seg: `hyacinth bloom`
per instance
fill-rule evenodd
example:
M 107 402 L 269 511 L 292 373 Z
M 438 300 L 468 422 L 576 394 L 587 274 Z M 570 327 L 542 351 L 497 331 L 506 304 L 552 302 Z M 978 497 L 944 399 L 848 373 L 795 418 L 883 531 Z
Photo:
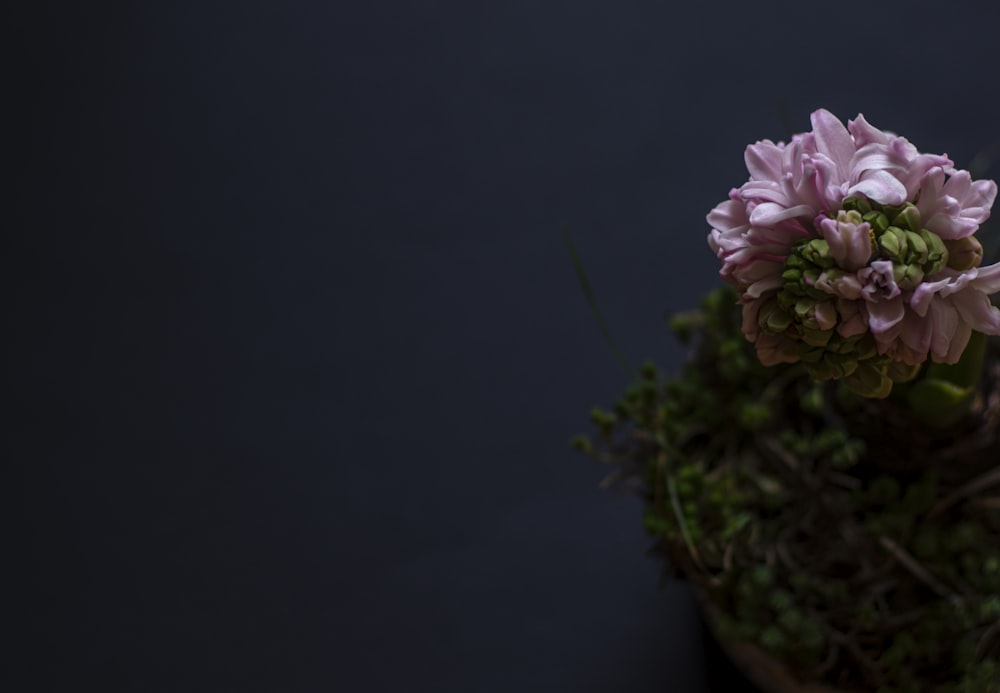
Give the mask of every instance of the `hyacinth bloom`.
M 974 331 L 1000 335 L 1000 311 L 990 303 L 989 295 L 1000 290 L 1000 263 L 981 267 L 982 247 L 973 235 L 989 216 L 998 189 L 994 181 L 975 181 L 946 156 L 920 153 L 908 140 L 873 127 L 860 115 L 845 126 L 827 110 L 812 113 L 812 131 L 794 136 L 788 144 L 763 140 L 747 147 L 745 159 L 750 179 L 708 214 L 710 246 L 722 262 L 721 276 L 739 292 L 743 309 L 743 331 L 765 364 L 804 362 L 814 378 L 846 378 L 854 390 L 873 396 L 886 396 L 893 383 L 911 377 L 922 362 L 956 363 Z

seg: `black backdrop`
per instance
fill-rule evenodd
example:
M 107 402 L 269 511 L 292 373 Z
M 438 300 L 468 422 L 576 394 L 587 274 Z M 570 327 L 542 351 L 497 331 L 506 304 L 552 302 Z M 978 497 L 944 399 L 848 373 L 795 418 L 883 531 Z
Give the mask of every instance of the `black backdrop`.
M 596 488 L 607 469 L 568 450 L 593 404 L 609 404 L 627 383 L 612 359 L 580 292 L 560 231 L 569 226 L 613 332 L 632 361 L 650 358 L 675 371 L 684 356 L 664 329 L 662 315 L 691 306 L 718 281 L 704 214 L 745 178 L 741 153 L 748 142 L 808 128 L 808 113 L 819 106 L 901 132 L 925 151 L 946 151 L 962 166 L 997 140 L 996 12 L 988 2 L 819 4 L 807 3 L 505 2 L 200 2 L 34 5 L 30 16 L 11 17 L 9 194 L 15 214 L 4 252 L 13 415 L 8 421 L 15 556 L 7 571 L 23 579 L 11 598 L 19 646 L 2 669 L 9 691 L 745 691 L 703 639 L 696 608 L 683 584 L 658 585 L 661 567 L 646 555 L 638 500 Z

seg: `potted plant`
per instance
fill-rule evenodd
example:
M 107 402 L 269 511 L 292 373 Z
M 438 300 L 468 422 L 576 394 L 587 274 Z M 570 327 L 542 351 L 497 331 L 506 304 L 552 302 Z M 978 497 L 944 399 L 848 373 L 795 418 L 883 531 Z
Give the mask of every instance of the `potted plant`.
M 721 261 L 726 286 L 709 294 L 697 310 L 674 317 L 671 328 L 693 351 L 679 376 L 667 379 L 650 363 L 613 408 L 591 412 L 595 433 L 573 439 L 576 448 L 616 465 L 611 477 L 634 488 L 646 502 L 645 527 L 675 575 L 693 583 L 722 647 L 764 691 L 927 691 L 981 693 L 1000 691 L 1000 347 L 988 337 L 1000 334 L 1000 313 L 989 297 L 1000 290 L 1000 264 L 983 264 L 983 248 L 977 236 L 998 192 L 993 181 L 975 181 L 943 155 L 923 154 L 902 137 L 874 128 L 860 115 L 845 126 L 828 111 L 812 113 L 812 131 L 794 136 L 788 144 L 759 141 L 745 151 L 750 178 L 709 214 L 709 245 Z

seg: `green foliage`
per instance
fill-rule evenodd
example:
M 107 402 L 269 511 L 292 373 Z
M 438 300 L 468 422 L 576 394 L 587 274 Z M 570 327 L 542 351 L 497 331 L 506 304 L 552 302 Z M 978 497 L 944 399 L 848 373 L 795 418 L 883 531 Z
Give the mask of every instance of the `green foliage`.
M 723 288 L 705 297 L 699 310 L 677 316 L 669 323 L 677 335 L 694 346 L 692 357 L 677 377 L 667 377 L 652 363 L 642 364 L 635 381 L 610 409 L 596 408 L 590 413 L 594 434 L 573 437 L 573 448 L 612 463 L 639 488 L 646 502 L 643 524 L 675 571 L 701 588 L 723 612 L 718 627 L 725 635 L 755 643 L 793 668 L 802 678 L 819 677 L 849 690 L 936 691 L 951 693 L 996 693 L 1000 634 L 983 637 L 1000 616 L 1000 509 L 963 502 L 937 507 L 967 479 L 955 479 L 955 465 L 976 463 L 960 458 L 938 468 L 924 462 L 929 437 L 909 419 L 898 425 L 900 402 L 914 386 L 899 384 L 912 373 L 893 373 L 899 396 L 874 402 L 857 398 L 838 383 L 815 383 L 802 365 L 763 368 L 742 336 L 734 293 Z M 923 253 L 919 243 L 905 233 L 906 253 Z M 958 373 L 947 376 L 954 385 L 966 387 Z M 996 447 L 983 453 L 995 465 Z M 822 260 L 822 247 L 816 247 L 813 259 Z M 893 220 L 906 210 L 890 210 Z
M 907 387 L 904 396 L 913 415 L 920 424 L 934 428 L 945 428 L 954 426 L 967 416 L 980 383 L 986 351 L 986 340 L 983 334 L 974 331 L 968 345 L 956 364 L 928 364 L 922 377 Z

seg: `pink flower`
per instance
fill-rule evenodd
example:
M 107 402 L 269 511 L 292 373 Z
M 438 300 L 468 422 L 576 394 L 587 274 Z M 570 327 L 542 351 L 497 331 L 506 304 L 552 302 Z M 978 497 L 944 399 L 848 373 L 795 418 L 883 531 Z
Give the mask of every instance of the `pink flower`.
M 829 244 L 831 253 L 839 266 L 846 270 L 854 271 L 866 266 L 872 255 L 871 228 L 867 222 L 862 221 L 861 215 L 856 212 L 846 212 L 842 210 L 838 214 L 836 218 L 822 218 L 819 222 L 820 230 L 824 238 Z
M 974 233 L 989 216 L 998 188 L 993 181 L 975 181 L 946 156 L 921 153 L 903 137 L 874 128 L 860 115 L 845 126 L 827 110 L 813 112 L 811 132 L 794 135 L 788 145 L 764 140 L 747 147 L 745 160 L 750 179 L 708 214 L 709 244 L 722 262 L 721 276 L 739 291 L 744 308 L 744 332 L 765 363 L 805 361 L 816 377 L 841 377 L 852 372 L 862 360 L 880 366 L 894 360 L 916 365 L 928 359 L 952 364 L 960 357 L 972 330 L 1000 335 L 1000 310 L 992 306 L 987 296 L 1000 290 L 1000 265 L 976 268 Z M 949 263 L 948 247 L 957 252 Z

